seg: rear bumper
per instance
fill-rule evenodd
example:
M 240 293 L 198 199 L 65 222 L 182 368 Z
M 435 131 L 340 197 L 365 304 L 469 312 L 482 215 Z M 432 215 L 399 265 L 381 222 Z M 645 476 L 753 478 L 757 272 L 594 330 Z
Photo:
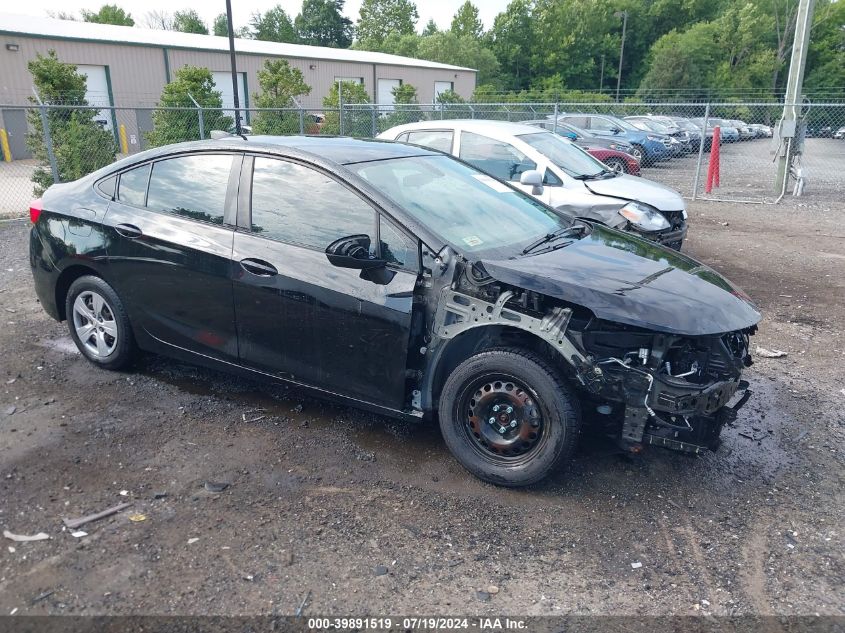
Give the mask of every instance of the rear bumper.
M 56 286 L 59 275 L 59 271 L 50 259 L 38 233 L 37 227 L 33 227 L 30 231 L 30 266 L 33 276 L 34 285 L 37 297 L 43 308 L 53 319 L 60 320 L 60 312 L 56 303 Z

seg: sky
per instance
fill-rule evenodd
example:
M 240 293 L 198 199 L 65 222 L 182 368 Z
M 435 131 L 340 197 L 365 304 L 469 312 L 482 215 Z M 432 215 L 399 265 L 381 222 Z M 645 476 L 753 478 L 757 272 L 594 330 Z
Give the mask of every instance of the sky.
M 73 0 L 29 0 L 23 4 L 4 9 L 12 13 L 44 17 L 50 12 L 69 12 L 78 15 L 81 9 L 97 10 L 103 4 L 116 4 L 131 13 L 137 24 L 144 25 L 144 15 L 151 10 L 172 12 L 181 8 L 194 8 L 209 25 L 217 14 L 225 12 L 225 0 L 184 0 L 184 4 L 179 0 L 94 0 L 90 2 L 80 2 Z M 250 16 L 257 11 L 263 12 L 279 3 L 293 17 L 300 12 L 301 0 L 233 0 L 233 22 L 237 28 L 248 24 Z M 452 17 L 464 0 L 417 0 L 416 4 L 420 17 L 417 27 L 419 32 L 431 17 L 442 30 L 449 27 Z M 486 28 L 490 28 L 496 15 L 506 8 L 509 0 L 475 0 L 474 4 L 479 8 L 480 16 Z M 346 0 L 344 12 L 353 22 L 357 21 L 361 0 Z

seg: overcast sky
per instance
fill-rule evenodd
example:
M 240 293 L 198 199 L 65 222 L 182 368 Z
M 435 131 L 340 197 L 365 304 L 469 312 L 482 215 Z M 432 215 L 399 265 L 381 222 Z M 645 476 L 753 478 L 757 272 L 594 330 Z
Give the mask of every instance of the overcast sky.
M 144 25 L 144 15 L 151 10 L 159 10 L 171 12 L 178 9 L 193 7 L 210 24 L 216 15 L 225 12 L 225 1 L 169 0 L 98 0 L 91 2 L 80 2 L 65 0 L 29 0 L 21 4 L 10 5 L 4 10 L 14 13 L 37 16 L 45 16 L 50 12 L 71 12 L 78 15 L 81 9 L 97 10 L 102 4 L 111 3 L 120 6 L 131 13 L 137 25 Z M 278 3 L 293 17 L 300 12 L 301 0 L 233 0 L 233 21 L 236 27 L 247 25 L 252 12 L 265 11 Z M 417 31 L 421 30 L 431 17 L 442 28 L 448 28 L 453 15 L 464 0 L 418 0 L 417 5 L 420 16 Z M 479 7 L 480 15 L 486 28 L 490 28 L 496 15 L 505 9 L 509 0 L 476 0 L 475 5 Z M 361 0 L 346 0 L 345 13 L 353 22 L 357 21 Z

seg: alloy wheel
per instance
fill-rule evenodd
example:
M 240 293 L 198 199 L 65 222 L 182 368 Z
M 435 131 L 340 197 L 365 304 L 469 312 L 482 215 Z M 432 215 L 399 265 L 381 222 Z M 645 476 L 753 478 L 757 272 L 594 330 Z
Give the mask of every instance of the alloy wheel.
M 113 310 L 104 297 L 95 291 L 85 290 L 76 297 L 73 306 L 73 325 L 79 341 L 91 356 L 102 359 L 112 354 L 117 346 L 119 334 Z

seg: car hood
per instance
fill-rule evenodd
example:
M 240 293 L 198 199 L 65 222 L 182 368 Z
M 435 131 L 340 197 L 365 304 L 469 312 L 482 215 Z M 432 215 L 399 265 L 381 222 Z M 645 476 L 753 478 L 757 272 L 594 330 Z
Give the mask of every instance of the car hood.
M 661 211 L 679 211 L 685 208 L 682 197 L 673 189 L 647 179 L 626 175 L 618 175 L 618 176 L 601 180 L 595 180 L 583 181 L 585 186 L 592 192 L 596 194 L 619 198 L 626 200 L 636 200 L 652 206 Z
M 489 275 L 498 281 L 588 308 L 597 318 L 675 335 L 702 336 L 740 330 L 756 324 L 762 315 L 744 292 L 710 268 L 680 253 L 631 235 L 596 225 L 589 235 L 566 246 L 549 252 L 505 260 L 488 260 L 482 262 Z

